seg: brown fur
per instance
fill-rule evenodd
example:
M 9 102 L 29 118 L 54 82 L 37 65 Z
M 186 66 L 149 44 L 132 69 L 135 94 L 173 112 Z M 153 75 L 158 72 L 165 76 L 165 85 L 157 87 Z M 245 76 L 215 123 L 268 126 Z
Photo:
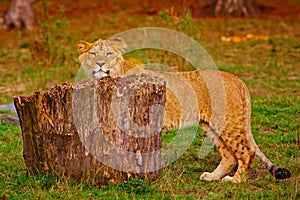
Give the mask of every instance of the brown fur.
M 142 68 L 130 61 L 123 60 L 121 51 L 112 63 L 106 63 L 108 72 L 114 68 L 121 69 L 116 77 L 131 74 L 137 74 L 146 73 L 157 76 L 162 76 L 167 82 L 167 98 L 165 108 L 163 130 L 169 130 L 178 129 L 184 127 L 189 120 L 197 119 L 201 127 L 214 142 L 221 155 L 222 159 L 218 167 L 212 173 L 204 172 L 200 178 L 204 180 L 228 180 L 234 182 L 240 182 L 247 179 L 256 156 L 275 177 L 274 173 L 279 168 L 272 163 L 260 150 L 256 144 L 252 136 L 250 119 L 251 115 L 251 104 L 249 92 L 244 82 L 232 74 L 226 72 L 208 69 L 177 73 L 169 72 L 159 72 L 149 71 Z M 107 40 L 99 40 L 94 43 L 85 42 L 87 47 L 85 51 L 82 48 L 82 42 L 78 46 L 81 52 L 80 61 L 86 68 L 92 67 L 88 65 L 90 57 L 87 54 L 92 51 L 91 48 L 100 44 L 105 46 L 104 50 L 98 47 L 99 55 L 103 55 L 103 52 L 112 51 L 117 47 L 108 48 L 115 45 L 123 46 L 124 42 L 119 39 L 119 43 L 112 43 Z M 233 177 L 227 176 L 238 163 L 238 168 Z M 195 99 L 198 106 L 195 106 Z M 107 42 L 110 45 L 106 46 Z

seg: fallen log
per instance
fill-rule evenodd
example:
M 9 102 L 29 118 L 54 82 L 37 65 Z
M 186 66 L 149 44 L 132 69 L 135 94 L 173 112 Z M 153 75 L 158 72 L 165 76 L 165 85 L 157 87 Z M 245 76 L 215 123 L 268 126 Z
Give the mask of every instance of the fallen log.
M 62 177 L 70 178 L 96 185 L 104 185 L 110 183 L 119 183 L 131 177 L 136 178 L 155 179 L 160 175 L 161 163 L 161 131 L 166 94 L 166 85 L 164 81 L 158 78 L 153 78 L 145 75 L 139 76 L 134 75 L 118 79 L 105 78 L 99 81 L 93 81 L 74 83 L 64 83 L 44 92 L 37 92 L 33 95 L 28 97 L 20 96 L 14 98 L 14 102 L 20 121 L 23 140 L 23 155 L 29 174 L 46 173 L 56 174 Z

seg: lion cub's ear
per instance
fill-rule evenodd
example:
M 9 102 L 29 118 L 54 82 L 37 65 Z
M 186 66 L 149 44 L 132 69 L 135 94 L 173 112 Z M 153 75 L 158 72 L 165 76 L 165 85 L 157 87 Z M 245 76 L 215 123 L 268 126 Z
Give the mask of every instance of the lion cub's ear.
M 78 54 L 82 54 L 87 52 L 92 48 L 93 44 L 94 43 L 90 43 L 86 41 L 82 40 L 78 41 L 77 42 L 76 47 L 78 52 L 80 53 Z
M 128 46 L 124 39 L 120 37 L 115 38 L 111 39 L 108 40 L 111 46 L 117 50 L 121 50 L 122 52 L 125 48 L 129 47 Z

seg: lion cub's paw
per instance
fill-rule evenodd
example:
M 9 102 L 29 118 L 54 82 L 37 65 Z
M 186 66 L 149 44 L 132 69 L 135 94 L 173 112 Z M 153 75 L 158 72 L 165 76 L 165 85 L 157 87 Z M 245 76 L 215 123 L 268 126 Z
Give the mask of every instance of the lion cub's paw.
M 205 172 L 200 176 L 200 180 L 212 181 L 216 180 L 220 180 L 221 179 L 212 173 L 206 172 Z
M 222 181 L 231 181 L 232 182 L 233 181 L 233 177 L 228 175 L 224 177 L 223 176 Z
M 223 176 L 222 181 L 229 181 L 235 183 L 240 183 L 241 181 L 231 176 L 228 175 L 224 177 Z

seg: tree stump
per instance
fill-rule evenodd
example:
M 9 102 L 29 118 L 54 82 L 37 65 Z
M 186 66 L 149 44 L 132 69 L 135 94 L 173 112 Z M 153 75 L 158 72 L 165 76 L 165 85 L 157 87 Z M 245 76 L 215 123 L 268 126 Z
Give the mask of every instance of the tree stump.
M 29 31 L 33 30 L 34 26 L 35 17 L 34 8 L 34 0 L 21 0 L 23 1 L 17 0 L 11 0 L 2 20 L 0 18 L 0 29 L 5 29 L 18 28 L 18 29 L 24 26 Z
M 101 80 L 76 83 L 65 83 L 57 86 L 46 92 L 37 92 L 33 95 L 28 97 L 15 97 L 14 101 L 20 121 L 23 140 L 23 154 L 29 174 L 46 173 L 51 173 L 89 183 L 93 185 L 104 185 L 110 183 L 119 183 L 131 177 L 136 178 L 156 179 L 160 174 L 162 164 L 160 150 L 162 145 L 160 132 L 163 121 L 164 106 L 166 98 L 166 84 L 163 80 L 144 75 L 138 76 L 133 75 L 119 79 L 106 78 Z
M 256 16 L 259 12 L 259 8 L 256 3 L 255 0 L 214 0 L 213 3 L 208 6 L 208 10 L 211 14 L 212 13 L 217 16 L 224 14 L 226 14 L 243 17 L 251 17 Z

